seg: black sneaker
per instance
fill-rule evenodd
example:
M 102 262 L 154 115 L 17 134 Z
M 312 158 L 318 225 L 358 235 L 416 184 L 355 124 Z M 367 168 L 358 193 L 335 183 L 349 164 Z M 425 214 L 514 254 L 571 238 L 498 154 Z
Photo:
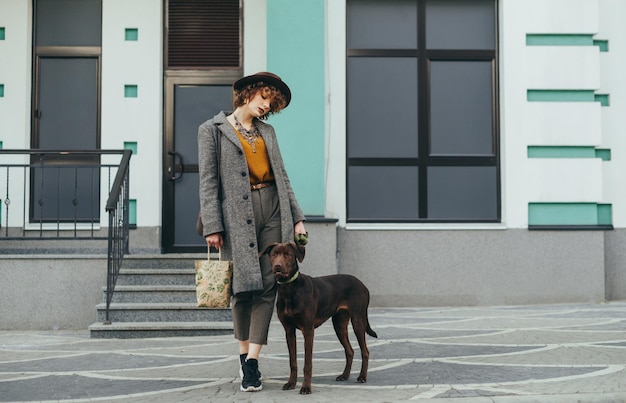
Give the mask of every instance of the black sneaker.
M 248 392 L 253 392 L 262 390 L 262 385 L 259 377 L 258 364 L 258 360 L 254 359 L 249 359 L 244 362 L 242 367 L 243 371 L 243 378 L 241 386 L 241 391 Z
M 246 359 L 247 358 L 247 354 L 240 354 L 240 364 L 239 373 L 240 379 L 244 380 L 243 379 L 244 375 L 243 370 L 243 366 Z M 261 374 L 259 370 L 258 372 L 258 376 L 259 380 L 262 380 L 263 379 Z

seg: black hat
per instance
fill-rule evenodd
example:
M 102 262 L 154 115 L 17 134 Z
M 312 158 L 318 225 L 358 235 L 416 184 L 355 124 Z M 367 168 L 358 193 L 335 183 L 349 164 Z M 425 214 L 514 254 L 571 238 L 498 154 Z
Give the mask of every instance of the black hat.
M 289 88 L 286 83 L 284 83 L 280 77 L 272 73 L 268 72 L 258 72 L 258 73 L 248 76 L 242 78 L 236 81 L 233 85 L 233 90 L 240 91 L 248 85 L 257 83 L 261 82 L 267 85 L 272 86 L 279 90 L 284 96 L 286 101 L 285 107 L 289 105 L 291 98 L 291 92 Z

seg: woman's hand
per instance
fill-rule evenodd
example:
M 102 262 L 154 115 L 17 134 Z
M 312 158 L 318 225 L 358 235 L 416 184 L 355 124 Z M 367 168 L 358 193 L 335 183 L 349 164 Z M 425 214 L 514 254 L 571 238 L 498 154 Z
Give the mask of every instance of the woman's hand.
M 307 233 L 305 229 L 304 223 L 303 221 L 299 221 L 299 222 L 295 224 L 294 229 L 294 235 L 296 236 L 299 234 L 305 234 Z
M 222 233 L 216 233 L 208 235 L 205 238 L 206 244 L 207 242 L 208 247 L 213 247 L 217 249 L 221 249 L 223 245 L 223 240 Z

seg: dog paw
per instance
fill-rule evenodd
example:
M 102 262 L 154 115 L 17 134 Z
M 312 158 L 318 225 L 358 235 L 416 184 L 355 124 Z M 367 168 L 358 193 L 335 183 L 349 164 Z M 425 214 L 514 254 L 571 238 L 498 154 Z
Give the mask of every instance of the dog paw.
M 309 394 L 311 394 L 311 387 L 308 387 L 302 386 L 299 393 L 302 395 Z
M 364 376 L 360 376 L 357 378 L 357 382 L 360 383 L 365 383 L 367 382 L 367 378 Z
M 295 383 L 287 382 L 289 383 L 284 384 L 282 388 L 282 390 L 293 390 L 295 387 Z
M 336 377 L 336 381 L 345 381 L 349 379 L 349 375 L 346 375 L 342 374 Z

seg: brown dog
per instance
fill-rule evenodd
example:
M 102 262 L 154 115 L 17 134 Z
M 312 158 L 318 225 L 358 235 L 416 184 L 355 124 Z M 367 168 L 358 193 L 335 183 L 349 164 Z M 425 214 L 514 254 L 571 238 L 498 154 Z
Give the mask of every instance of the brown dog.
M 357 381 L 363 384 L 367 379 L 369 353 L 366 343 L 365 333 L 377 338 L 377 334 L 370 327 L 367 313 L 369 302 L 369 292 L 365 285 L 355 277 L 350 275 L 333 275 L 313 278 L 299 272 L 298 263 L 304 261 L 305 247 L 292 242 L 271 245 L 261 254 L 269 254 L 273 272 L 278 284 L 276 307 L 278 316 L 285 330 L 290 362 L 290 376 L 288 382 L 283 386 L 283 390 L 294 389 L 297 381 L 296 336 L 296 328 L 301 330 L 304 337 L 305 352 L 304 363 L 304 377 L 299 394 L 311 394 L 312 360 L 314 330 L 331 317 L 336 334 L 345 351 L 346 363 L 343 373 L 336 378 L 337 382 L 349 379 L 354 353 L 348 337 L 348 324 L 350 320 L 361 350 L 362 364 Z

